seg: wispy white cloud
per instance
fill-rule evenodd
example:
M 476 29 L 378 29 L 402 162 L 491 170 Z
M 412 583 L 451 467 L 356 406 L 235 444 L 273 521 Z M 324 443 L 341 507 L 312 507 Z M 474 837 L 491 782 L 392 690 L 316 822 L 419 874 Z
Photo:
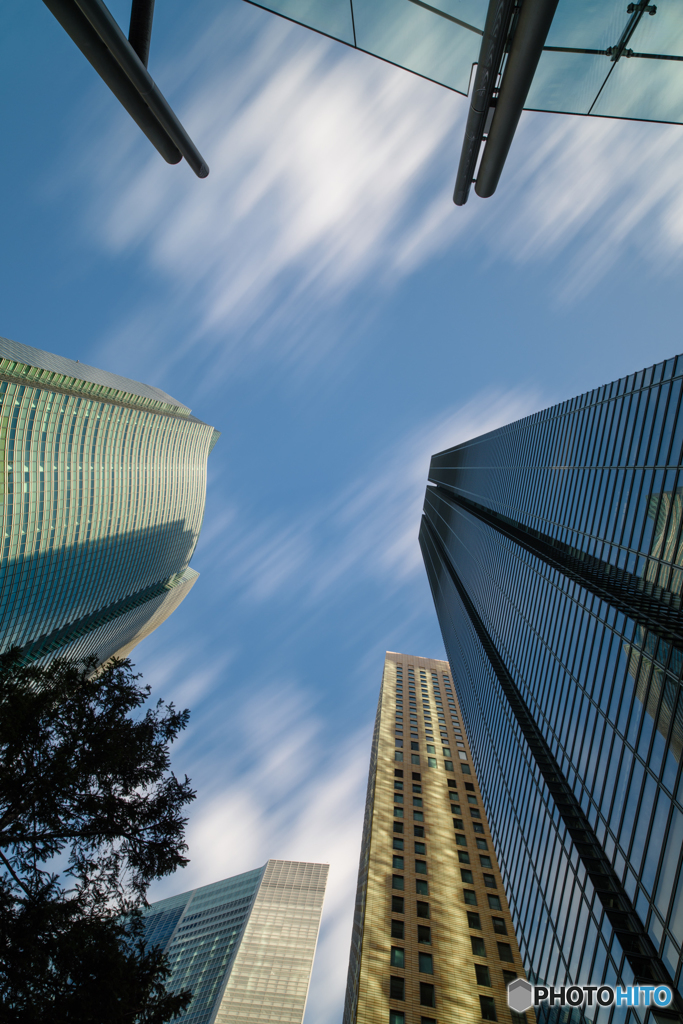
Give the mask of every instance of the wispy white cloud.
M 594 288 L 621 259 L 638 259 L 645 272 L 679 273 L 683 252 L 683 183 L 679 171 L 683 155 L 683 131 L 682 127 L 542 114 L 524 114 L 496 197 L 483 203 L 474 200 L 491 255 L 521 264 L 533 264 L 567 255 L 559 271 L 558 293 L 567 302 Z
M 359 579 L 371 577 L 393 588 L 422 570 L 417 538 L 430 458 L 436 452 L 493 429 L 538 409 L 541 403 L 537 393 L 515 390 L 507 392 L 484 391 L 451 413 L 432 418 L 376 455 L 355 479 L 315 507 L 309 507 L 289 520 L 274 511 L 265 519 L 255 519 L 256 511 L 248 507 L 230 514 L 230 529 L 220 529 L 209 517 L 207 531 L 212 559 L 233 592 L 238 589 L 247 601 L 260 603 L 284 595 L 294 595 L 309 606 L 315 605 L 333 588 L 356 586 Z
M 151 273 L 163 275 L 174 291 L 170 306 L 150 320 L 143 311 L 118 328 L 108 344 L 132 348 L 141 330 L 156 357 L 168 327 L 189 302 L 192 312 L 186 348 L 164 353 L 164 361 L 181 359 L 200 337 L 217 373 L 246 357 L 256 361 L 263 348 L 287 361 L 320 360 L 338 338 L 330 320 L 326 333 L 313 328 L 322 316 L 370 278 L 381 290 L 429 254 L 442 247 L 457 229 L 457 223 L 414 201 L 443 161 L 443 148 L 463 110 L 451 93 L 246 7 L 226 10 L 198 38 L 181 66 L 188 94 L 180 112 L 212 164 L 209 179 L 199 182 L 185 168 L 169 169 L 143 138 L 125 146 L 131 127 L 123 122 L 98 144 L 98 157 L 83 169 L 94 184 L 91 233 L 113 254 L 142 253 Z M 447 197 L 438 203 L 448 213 Z

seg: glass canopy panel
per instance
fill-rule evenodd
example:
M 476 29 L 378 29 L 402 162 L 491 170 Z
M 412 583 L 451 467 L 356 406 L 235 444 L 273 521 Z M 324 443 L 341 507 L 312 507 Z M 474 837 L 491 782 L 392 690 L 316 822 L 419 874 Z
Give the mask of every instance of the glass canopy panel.
M 656 15 L 643 14 L 625 46 L 625 52 L 616 63 L 606 51 L 617 46 L 632 18 L 627 0 L 560 0 L 527 102 L 526 109 L 683 123 L 683 60 L 668 59 L 683 56 L 683 0 L 656 0 Z M 457 91 L 467 94 L 473 65 L 477 60 L 489 0 L 273 0 L 259 5 Z
M 526 109 L 567 113 L 587 114 L 612 65 L 608 57 L 578 53 L 550 52 L 546 51 L 542 55 L 526 103 Z
M 604 116 L 683 123 L 683 63 L 662 60 L 630 59 L 622 58 L 615 67 L 592 110 L 593 114 Z
M 434 3 L 417 3 L 413 0 L 354 0 L 353 7 L 356 36 L 356 44 L 359 48 L 464 94 L 468 91 L 472 65 L 478 59 L 488 0 L 438 0 Z
M 270 0 L 265 4 L 255 4 L 264 8 L 345 43 L 354 45 L 353 20 L 350 0 Z

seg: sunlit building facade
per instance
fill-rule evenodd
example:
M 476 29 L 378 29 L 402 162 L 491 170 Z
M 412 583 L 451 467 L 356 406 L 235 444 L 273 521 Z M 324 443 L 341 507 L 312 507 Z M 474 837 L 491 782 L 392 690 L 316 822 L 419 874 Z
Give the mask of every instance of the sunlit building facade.
M 433 456 L 420 536 L 425 561 L 465 723 L 472 739 L 474 758 L 522 956 L 529 975 L 542 984 L 661 983 L 683 988 L 681 949 L 683 945 L 683 781 L 680 774 L 683 743 L 683 665 L 681 477 L 683 357 L 678 356 Z M 600 1009 L 598 1015 L 644 1020 L 646 1010 Z M 670 1009 L 681 1019 L 680 995 Z
M 512 1014 L 507 1005 L 506 986 L 524 973 L 465 729 L 447 662 L 387 652 L 372 747 L 344 1018 L 344 1024 L 478 1024 L 482 1021 L 524 1022 L 524 1015 Z
M 165 985 L 172 993 L 189 989 L 194 994 L 187 1010 L 179 1019 L 185 1024 L 299 1024 L 303 1021 L 329 868 L 326 864 L 270 860 L 262 867 L 152 904 L 146 914 L 146 941 L 163 949 L 168 956 L 172 972 Z
M 125 655 L 171 613 L 188 593 L 199 575 L 188 565 L 199 535 L 205 503 L 207 457 L 219 433 L 190 415 L 190 410 L 159 389 L 6 339 L 0 339 L 0 515 L 1 519 L 0 592 L 0 650 L 19 648 L 23 662 L 42 661 L 58 654 L 79 659 L 95 655 L 101 663 L 114 654 Z

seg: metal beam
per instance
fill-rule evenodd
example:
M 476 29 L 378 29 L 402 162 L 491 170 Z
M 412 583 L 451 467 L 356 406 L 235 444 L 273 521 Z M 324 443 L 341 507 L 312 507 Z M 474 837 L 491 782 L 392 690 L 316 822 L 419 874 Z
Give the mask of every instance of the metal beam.
M 455 205 L 464 205 L 467 201 L 486 127 L 508 35 L 514 6 L 514 0 L 490 0 L 474 82 L 453 198 Z
M 146 68 L 148 64 L 155 0 L 132 0 L 131 15 L 128 39 L 133 49 Z
M 209 168 L 196 148 L 102 0 L 42 0 L 144 133 L 168 163 L 178 163 L 183 156 L 200 179 L 208 175 Z
M 538 65 L 559 0 L 524 0 L 506 64 L 492 121 L 476 180 L 475 191 L 482 198 L 490 197 L 495 192 Z

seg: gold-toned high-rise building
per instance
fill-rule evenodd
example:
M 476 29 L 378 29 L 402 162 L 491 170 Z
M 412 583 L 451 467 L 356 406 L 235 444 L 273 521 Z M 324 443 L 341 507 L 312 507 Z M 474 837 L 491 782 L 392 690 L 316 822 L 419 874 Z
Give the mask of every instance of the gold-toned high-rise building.
M 514 1014 L 507 1006 L 506 986 L 524 973 L 476 777 L 447 662 L 387 652 L 373 740 L 345 1008 L 343 1024 L 479 1024 L 483 1021 L 523 1022 L 524 1015 Z

